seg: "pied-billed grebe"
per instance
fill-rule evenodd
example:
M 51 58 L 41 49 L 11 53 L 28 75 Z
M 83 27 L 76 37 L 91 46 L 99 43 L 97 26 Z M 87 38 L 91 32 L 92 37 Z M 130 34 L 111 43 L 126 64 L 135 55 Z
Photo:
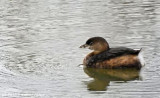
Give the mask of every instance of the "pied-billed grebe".
M 89 39 L 88 39 L 84 45 L 80 46 L 80 48 L 84 48 L 88 47 L 90 49 L 94 51 L 90 53 L 84 58 L 83 65 L 84 65 L 88 67 L 101 68 L 121 68 L 125 67 L 126 68 L 130 67 L 141 68 L 141 64 L 139 59 L 138 56 L 139 53 L 141 49 L 139 50 L 135 50 L 128 48 L 122 47 L 114 48 L 110 48 L 109 45 L 105 39 L 101 37 L 93 37 Z

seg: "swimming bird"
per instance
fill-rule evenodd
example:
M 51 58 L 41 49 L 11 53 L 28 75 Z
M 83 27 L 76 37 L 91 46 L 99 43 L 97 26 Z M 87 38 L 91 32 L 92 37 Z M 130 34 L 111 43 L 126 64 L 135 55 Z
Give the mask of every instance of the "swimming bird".
M 87 48 L 87 47 L 91 50 L 93 50 L 94 51 L 90 53 L 84 58 L 83 63 L 83 65 L 87 67 L 100 68 L 127 68 L 131 67 L 138 68 L 138 69 L 142 67 L 141 62 L 140 64 L 140 59 L 138 58 L 139 52 L 140 54 L 141 49 L 136 50 L 129 48 L 124 47 L 110 48 L 108 43 L 104 38 L 100 37 L 91 37 L 93 38 L 89 38 L 84 45 L 81 45 L 80 48 Z

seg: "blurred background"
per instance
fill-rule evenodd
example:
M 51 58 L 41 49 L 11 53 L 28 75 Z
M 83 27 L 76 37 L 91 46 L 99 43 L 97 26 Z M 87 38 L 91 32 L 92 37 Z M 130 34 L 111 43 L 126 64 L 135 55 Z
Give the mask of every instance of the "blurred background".
M 1 0 L 0 3 L 0 96 L 3 98 L 59 98 L 88 98 L 130 98 L 158 98 L 160 95 L 160 57 L 159 59 L 160 53 L 159 51 L 160 47 L 160 1 L 158 0 Z M 80 45 L 84 44 L 87 39 L 96 36 L 100 36 L 105 38 L 109 43 L 111 48 L 121 46 L 132 48 L 143 48 L 143 54 L 145 62 L 145 66 L 140 71 L 134 70 L 101 70 L 85 69 L 77 66 L 82 63 L 83 58 L 92 51 L 84 49 L 79 49 Z

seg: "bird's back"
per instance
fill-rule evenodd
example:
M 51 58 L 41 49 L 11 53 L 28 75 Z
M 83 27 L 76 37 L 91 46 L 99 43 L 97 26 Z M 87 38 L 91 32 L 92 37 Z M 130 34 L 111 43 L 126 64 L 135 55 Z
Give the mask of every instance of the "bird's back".
M 88 57 L 86 65 L 89 67 L 104 68 L 113 68 L 128 67 L 140 67 L 138 57 L 137 57 L 140 51 L 141 50 L 135 50 L 128 48 L 123 47 L 120 47 L 116 48 L 110 48 L 110 49 L 90 57 Z

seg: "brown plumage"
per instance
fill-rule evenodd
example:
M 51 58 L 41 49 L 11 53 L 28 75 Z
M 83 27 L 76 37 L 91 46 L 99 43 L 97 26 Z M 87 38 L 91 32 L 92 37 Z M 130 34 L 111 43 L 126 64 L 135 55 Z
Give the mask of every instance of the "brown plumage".
M 101 37 L 93 37 L 89 39 L 88 39 L 84 45 L 80 46 L 80 48 L 84 48 L 89 47 L 89 49 L 93 50 L 93 52 L 89 53 L 85 58 L 83 61 L 83 65 L 88 66 L 86 67 L 103 68 L 117 68 L 132 67 L 141 68 L 141 66 L 140 62 L 138 58 L 138 53 L 139 55 L 140 50 L 135 50 L 128 48 L 123 47 L 115 48 L 110 48 L 109 45 L 105 39 Z

